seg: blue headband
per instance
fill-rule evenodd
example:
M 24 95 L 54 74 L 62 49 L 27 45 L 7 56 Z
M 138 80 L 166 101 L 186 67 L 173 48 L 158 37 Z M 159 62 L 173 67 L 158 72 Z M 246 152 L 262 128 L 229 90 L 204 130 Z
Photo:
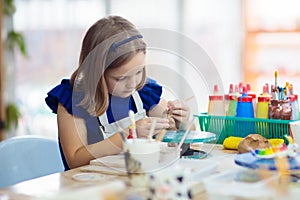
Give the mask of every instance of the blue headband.
M 143 38 L 143 36 L 141 35 L 135 35 L 131 37 L 123 40 L 119 42 L 113 43 L 111 46 L 110 50 L 113 50 L 111 51 L 116 52 L 116 49 L 122 45 L 127 43 L 131 41 L 139 38 Z

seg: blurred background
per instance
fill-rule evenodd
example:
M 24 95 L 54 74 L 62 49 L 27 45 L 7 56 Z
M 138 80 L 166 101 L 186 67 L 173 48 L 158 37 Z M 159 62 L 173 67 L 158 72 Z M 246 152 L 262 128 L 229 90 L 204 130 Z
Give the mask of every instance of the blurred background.
M 4 2 L 13 2 L 15 6 L 15 12 L 9 16 L 2 14 L 2 39 L 5 40 L 8 32 L 12 29 L 23 36 L 26 49 L 26 54 L 18 48 L 14 48 L 13 51 L 3 52 L 3 66 L 1 79 L 2 85 L 2 107 L 12 102 L 19 109 L 21 116 L 18 120 L 18 126 L 2 133 L 2 138 L 18 135 L 35 134 L 57 138 L 57 128 L 56 117 L 46 105 L 44 100 L 48 92 L 64 78 L 69 78 L 72 72 L 77 68 L 82 39 L 88 28 L 99 19 L 108 15 L 120 15 L 130 20 L 139 28 L 162 28 L 183 34 L 203 48 L 214 63 L 220 75 L 225 92 L 229 91 L 229 83 L 250 82 L 255 93 L 262 93 L 262 87 L 265 83 L 274 84 L 274 71 L 278 69 L 278 84 L 284 86 L 286 81 L 292 83 L 296 94 L 300 92 L 300 14 L 299 10 L 300 1 L 294 0 L 157 0 L 34 0 L 4 0 Z M 196 98 L 198 106 L 194 113 L 207 112 L 207 95 L 202 95 L 202 99 Z M 198 87 L 196 82 L 193 87 Z

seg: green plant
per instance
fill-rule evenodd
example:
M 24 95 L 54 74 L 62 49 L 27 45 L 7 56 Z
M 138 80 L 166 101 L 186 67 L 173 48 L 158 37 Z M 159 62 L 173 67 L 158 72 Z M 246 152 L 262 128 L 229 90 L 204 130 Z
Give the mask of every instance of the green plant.
M 9 48 L 12 50 L 16 47 L 18 47 L 21 53 L 24 57 L 28 57 L 25 40 L 24 35 L 23 37 L 22 33 L 15 31 L 12 27 L 12 29 L 8 31 L 7 36 L 7 40 Z M 12 17 L 13 14 L 15 13 L 16 9 L 14 2 L 14 0 L 3 0 L 4 3 L 3 10 L 4 15 Z
M 28 56 L 27 52 L 26 47 L 24 36 L 20 33 L 13 30 L 11 30 L 8 34 L 7 40 L 9 45 L 9 48 L 12 49 L 16 46 L 18 46 L 20 51 L 21 52 L 23 56 L 27 57 Z
M 11 16 L 15 13 L 16 9 L 14 2 L 14 0 L 3 0 L 4 5 L 3 6 L 3 13 L 8 16 Z
M 13 27 L 9 29 L 11 30 L 7 30 L 7 36 L 6 41 L 10 50 L 14 50 L 15 47 L 18 47 L 21 53 L 24 57 L 27 57 L 27 53 L 25 40 L 23 35 L 19 32 L 15 31 Z M 5 130 L 9 131 L 13 128 L 17 128 L 18 126 L 19 119 L 21 116 L 21 114 L 19 110 L 17 105 L 14 103 L 7 103 L 5 107 L 5 113 L 6 119 L 4 123 Z M 16 10 L 14 0 L 2 0 L 3 2 L 3 9 L 2 11 L 5 16 L 12 18 Z
M 18 121 L 21 116 L 21 114 L 17 106 L 13 103 L 8 103 L 6 106 L 6 110 L 5 108 L 6 114 L 5 129 L 8 131 L 12 129 L 13 127 L 17 128 L 18 126 Z

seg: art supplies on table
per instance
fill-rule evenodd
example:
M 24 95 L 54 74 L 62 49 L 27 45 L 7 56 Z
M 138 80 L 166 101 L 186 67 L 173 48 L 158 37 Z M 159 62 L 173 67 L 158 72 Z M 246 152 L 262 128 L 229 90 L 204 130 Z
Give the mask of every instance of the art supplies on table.
M 256 118 L 259 118 L 268 119 L 269 115 L 269 109 L 270 97 L 268 96 L 259 96 L 258 99 L 256 111 Z
M 150 142 L 146 139 L 129 139 L 126 144 L 126 149 L 130 150 L 130 156 L 139 162 L 145 172 L 151 172 L 159 170 L 171 165 L 179 159 L 180 155 L 180 151 L 177 151 L 177 146 L 171 147 L 165 142 L 158 142 L 154 141 L 154 140 Z M 100 171 L 106 174 L 122 175 L 126 175 L 127 173 L 125 158 L 125 152 L 116 155 L 112 155 L 98 158 L 91 160 L 89 166 L 81 167 L 82 171 L 90 171 L 88 172 Z
M 255 116 L 257 104 L 257 97 L 256 93 L 252 91 L 251 86 L 252 85 L 248 82 L 247 84 L 246 82 L 246 91 L 247 95 L 251 97 L 252 99 L 252 103 L 254 112 L 254 116 Z
M 225 115 L 225 108 L 224 95 L 219 93 L 218 85 L 214 85 L 214 91 L 212 95 L 209 95 L 208 112 L 208 114 L 213 115 L 218 115 L 220 116 Z
M 237 106 L 238 95 L 236 94 L 229 94 L 228 97 L 228 102 L 229 100 L 228 107 L 226 114 L 228 116 L 236 116 L 236 112 Z
M 288 164 L 289 171 L 290 170 L 299 170 L 300 168 L 300 153 L 297 152 L 298 144 L 294 143 L 294 141 L 292 137 L 286 135 L 285 137 L 287 141 L 287 146 L 285 143 L 275 146 L 270 146 L 265 148 L 259 149 L 248 149 L 251 151 L 247 153 L 238 154 L 235 158 L 235 163 L 242 166 L 255 169 L 276 170 L 278 170 L 276 160 L 278 158 L 283 158 L 283 156 Z
M 253 169 L 258 169 L 273 170 L 277 170 L 275 159 L 262 159 L 252 154 L 254 153 L 248 152 L 250 153 L 237 154 L 234 160 L 235 163 L 241 166 Z M 289 169 L 290 170 L 300 170 L 300 155 L 298 154 L 297 156 L 293 157 L 288 157 Z
M 242 96 L 238 97 L 238 101 L 236 109 L 236 117 L 243 117 L 252 118 L 254 117 L 254 113 L 252 101 L 252 97 L 247 95 L 247 93 L 244 93 Z
M 233 92 L 233 84 L 231 83 L 229 87 L 229 93 L 222 95 L 218 90 L 218 85 L 214 85 L 214 93 L 211 95 L 209 95 L 209 101 L 207 114 L 214 116 L 222 116 L 245 117 L 254 118 L 252 117 L 267 119 L 294 120 L 299 120 L 299 112 L 298 95 L 294 93 L 293 84 L 286 82 L 282 88 L 278 83 L 278 71 L 274 71 L 275 83 L 271 85 L 271 92 L 269 92 L 269 85 L 267 82 L 263 87 L 263 91 L 258 95 L 252 91 L 250 83 L 245 84 L 241 82 L 237 85 L 235 85 L 235 89 Z M 250 105 L 252 102 L 253 112 L 250 109 Z M 223 114 L 223 110 L 225 110 L 225 114 Z M 266 112 L 268 114 L 266 117 Z
M 129 132 L 128 139 L 130 139 L 137 138 L 136 127 L 135 122 L 134 113 L 131 109 L 129 112 L 130 122 L 131 120 L 131 125 L 129 127 Z
M 248 95 L 252 93 L 250 83 L 245 84 L 241 82 L 238 84 L 230 84 L 228 93 L 224 95 L 226 102 L 224 107 L 226 115 L 212 114 L 210 110 L 206 113 L 197 114 L 199 121 L 200 130 L 215 133 L 218 144 L 222 144 L 225 138 L 230 136 L 245 137 L 249 134 L 255 133 L 260 134 L 267 139 L 276 138 L 282 138 L 285 134 L 298 137 L 298 132 L 295 132 L 295 127 L 300 126 L 300 124 L 293 125 L 294 121 L 300 121 L 300 117 L 298 99 L 298 95 L 294 93 L 294 89 L 291 83 L 287 82 L 281 87 L 278 81 L 279 74 L 277 70 L 274 73 L 275 82 L 271 84 L 267 83 L 264 84 L 262 92 L 256 95 Z M 256 106 L 252 103 L 257 100 Z M 234 92 L 231 88 L 235 88 Z
M 269 119 L 276 119 L 287 120 L 291 120 L 292 112 L 292 108 L 289 100 L 281 100 L 271 99 L 269 106 Z

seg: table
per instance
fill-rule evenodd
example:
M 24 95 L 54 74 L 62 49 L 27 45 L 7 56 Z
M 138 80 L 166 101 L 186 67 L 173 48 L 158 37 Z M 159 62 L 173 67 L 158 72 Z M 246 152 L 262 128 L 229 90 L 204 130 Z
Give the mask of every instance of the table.
M 20 200 L 33 199 L 45 199 L 45 197 L 52 196 L 60 193 L 65 194 L 71 193 L 76 197 L 76 191 L 83 191 L 80 195 L 89 194 L 88 199 L 93 199 L 91 196 L 94 190 L 96 196 L 99 191 L 103 192 L 104 191 L 110 195 L 114 195 L 109 192 L 109 188 L 119 188 L 117 191 L 118 195 L 111 199 L 122 199 L 124 189 L 128 191 L 128 178 L 125 176 L 103 175 L 104 179 L 91 181 L 77 181 L 72 178 L 74 175 L 82 172 L 80 167 L 61 173 L 57 173 L 34 179 L 22 182 L 6 188 L 0 189 L 0 200 L 9 199 L 16 199 Z M 195 149 L 200 149 L 209 153 L 206 159 L 214 160 L 220 163 L 217 169 L 217 172 L 221 172 L 225 170 L 242 168 L 234 163 L 234 157 L 238 151 L 232 150 L 224 150 L 222 145 L 204 144 L 193 144 L 191 147 Z M 291 188 L 290 197 L 287 199 L 292 199 L 300 193 L 300 187 Z M 192 199 L 208 199 L 206 192 L 201 192 Z

